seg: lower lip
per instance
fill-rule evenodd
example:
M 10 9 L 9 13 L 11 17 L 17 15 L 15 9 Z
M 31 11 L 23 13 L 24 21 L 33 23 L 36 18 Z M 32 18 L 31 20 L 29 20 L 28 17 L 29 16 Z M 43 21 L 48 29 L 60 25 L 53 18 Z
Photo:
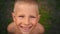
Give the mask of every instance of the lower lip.
M 23 28 L 23 30 L 24 32 L 28 32 L 29 30 L 29 28 Z

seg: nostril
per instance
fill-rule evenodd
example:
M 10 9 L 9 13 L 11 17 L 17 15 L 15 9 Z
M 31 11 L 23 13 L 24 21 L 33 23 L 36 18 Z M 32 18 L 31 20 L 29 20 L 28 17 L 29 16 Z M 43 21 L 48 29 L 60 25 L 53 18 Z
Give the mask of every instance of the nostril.
M 28 27 L 31 28 L 33 26 Z
M 19 26 L 22 28 L 23 28 L 23 26 Z

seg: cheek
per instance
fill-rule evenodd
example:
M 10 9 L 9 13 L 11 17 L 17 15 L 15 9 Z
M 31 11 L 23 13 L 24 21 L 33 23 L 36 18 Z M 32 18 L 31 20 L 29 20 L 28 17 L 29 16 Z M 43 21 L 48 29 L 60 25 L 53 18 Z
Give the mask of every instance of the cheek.
M 36 25 L 38 21 L 36 20 L 38 19 L 32 19 L 30 20 L 33 25 Z
M 21 20 L 17 17 L 16 16 L 15 21 L 16 25 L 19 25 L 21 22 Z

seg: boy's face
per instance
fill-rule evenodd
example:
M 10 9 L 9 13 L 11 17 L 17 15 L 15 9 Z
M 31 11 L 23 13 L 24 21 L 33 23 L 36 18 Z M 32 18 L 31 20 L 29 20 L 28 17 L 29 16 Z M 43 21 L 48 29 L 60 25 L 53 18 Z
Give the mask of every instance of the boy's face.
M 12 14 L 14 22 L 19 30 L 21 32 L 25 34 L 26 33 L 27 34 L 31 32 L 35 27 L 38 22 L 39 18 L 38 11 L 37 7 L 33 5 L 23 4 L 22 5 L 16 4 L 14 10 L 14 12 Z

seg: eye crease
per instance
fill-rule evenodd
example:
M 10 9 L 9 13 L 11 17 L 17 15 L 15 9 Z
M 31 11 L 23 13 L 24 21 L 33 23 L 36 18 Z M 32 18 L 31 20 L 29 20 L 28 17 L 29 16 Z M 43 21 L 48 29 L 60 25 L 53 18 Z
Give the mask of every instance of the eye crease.
M 18 16 L 23 18 L 25 16 Z
M 30 16 L 30 18 L 37 18 L 34 16 Z

